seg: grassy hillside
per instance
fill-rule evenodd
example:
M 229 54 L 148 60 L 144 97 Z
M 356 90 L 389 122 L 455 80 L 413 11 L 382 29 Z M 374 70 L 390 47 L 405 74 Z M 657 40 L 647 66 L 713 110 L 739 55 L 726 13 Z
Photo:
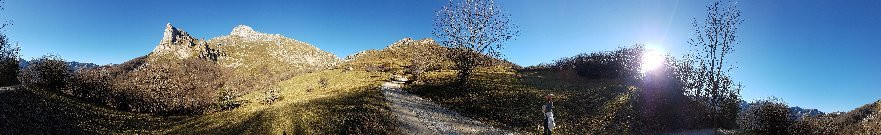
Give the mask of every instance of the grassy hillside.
M 473 79 L 477 81 L 474 90 L 464 90 L 454 86 L 452 81 L 456 73 L 452 71 L 446 71 L 426 73 L 423 78 L 427 80 L 425 85 L 409 86 L 406 90 L 436 102 L 461 113 L 466 116 L 479 120 L 497 127 L 511 129 L 516 132 L 531 134 L 541 133 L 540 124 L 543 120 L 540 107 L 545 103 L 543 96 L 550 93 L 555 95 L 555 113 L 558 125 L 554 133 L 571 134 L 626 133 L 630 130 L 630 113 L 632 109 L 628 101 L 633 94 L 635 88 L 612 80 L 590 80 L 577 78 L 571 73 L 562 73 L 554 71 L 535 71 L 518 73 L 514 72 L 482 69 L 477 72 Z
M 881 100 L 880 100 L 873 103 L 867 104 L 848 112 L 840 113 L 834 113 L 803 118 L 796 121 L 791 129 L 796 134 L 881 134 Z
M 162 114 L 196 114 L 213 111 L 212 105 L 228 102 L 234 98 L 256 91 L 268 89 L 279 82 L 298 75 L 328 69 L 337 65 L 340 60 L 333 55 L 308 44 L 276 34 L 260 33 L 243 24 L 237 27 L 228 35 L 207 40 L 191 37 L 187 32 L 168 24 L 160 42 L 150 54 L 132 60 L 123 64 L 77 71 L 68 81 L 70 89 L 59 90 L 72 95 L 122 110 L 138 112 L 148 112 Z
M 448 57 L 449 49 L 436 43 L 433 39 L 427 38 L 419 40 L 414 40 L 410 38 L 405 38 L 379 50 L 366 50 L 347 57 L 341 67 L 373 71 L 384 71 L 396 73 L 408 73 L 442 70 L 450 70 L 454 68 L 454 62 Z M 484 58 L 491 61 L 481 67 L 491 67 L 501 69 L 511 69 L 519 66 L 503 59 L 493 58 Z M 478 55 L 485 57 L 485 55 Z
M 268 77 L 258 79 L 273 79 L 280 80 L 297 74 L 326 69 L 333 67 L 341 61 L 335 55 L 321 50 L 307 43 L 299 41 L 276 34 L 269 34 L 257 32 L 247 26 L 239 25 L 229 35 L 214 38 L 207 40 L 207 44 L 214 45 L 221 54 L 217 60 L 218 64 L 230 69 L 232 73 L 244 76 L 263 75 Z
M 427 71 L 443 69 L 449 69 L 454 63 L 446 57 L 448 49 L 437 44 L 434 40 L 430 39 L 413 40 L 410 38 L 404 38 L 380 50 L 366 50 L 347 57 L 342 67 L 362 70 L 381 71 L 387 71 L 401 73 L 415 69 L 412 68 L 422 68 Z
M 236 99 L 240 104 L 234 109 L 195 116 L 160 116 L 119 111 L 79 100 L 60 93 L 43 90 L 20 90 L 0 93 L 0 108 L 7 108 L 1 110 L 0 116 L 4 130 L 0 130 L 1 134 L 46 133 L 51 134 L 88 133 L 111 134 L 115 133 L 182 134 L 239 134 L 243 133 L 272 134 L 292 133 L 297 134 L 383 134 L 392 131 L 394 123 L 391 119 L 380 93 L 377 88 L 387 74 L 355 71 L 329 70 L 301 75 L 281 82 L 273 86 L 278 88 L 279 99 L 271 104 L 261 103 L 264 92 L 254 92 Z
M 705 119 L 700 107 L 685 96 L 681 88 L 677 86 L 679 82 L 669 64 L 650 73 L 641 74 L 638 70 L 639 58 L 643 49 L 640 45 L 628 48 L 620 48 L 614 51 L 577 55 L 573 57 L 560 59 L 550 64 L 545 64 L 515 71 L 489 68 L 481 68 L 472 79 L 476 80 L 469 91 L 453 84 L 455 71 L 435 72 L 427 73 L 419 77 L 426 80 L 427 84 L 410 86 L 408 90 L 416 94 L 433 100 L 473 118 L 486 121 L 497 126 L 509 128 L 517 132 L 540 133 L 543 118 L 540 107 L 546 102 L 543 97 L 549 94 L 554 94 L 555 117 L 558 125 L 555 129 L 555 133 L 570 134 L 656 134 L 706 128 Z

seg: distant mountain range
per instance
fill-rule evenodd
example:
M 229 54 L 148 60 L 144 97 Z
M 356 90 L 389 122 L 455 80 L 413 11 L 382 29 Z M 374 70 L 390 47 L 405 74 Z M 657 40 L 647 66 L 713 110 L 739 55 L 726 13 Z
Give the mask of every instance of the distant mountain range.
M 794 119 L 796 119 L 807 116 L 814 116 L 826 114 L 824 112 L 820 111 L 817 109 L 804 109 L 800 107 L 796 106 L 794 107 L 790 107 L 790 116 Z
M 99 67 L 99 65 L 92 63 L 84 63 L 73 61 L 69 62 L 65 62 L 68 66 L 69 70 L 74 71 L 78 69 L 87 68 L 92 68 Z M 24 59 L 19 59 L 19 66 L 20 68 L 24 68 L 28 66 L 31 62 Z
M 790 118 L 793 119 L 797 119 L 808 116 L 815 116 L 827 114 L 817 109 L 806 109 L 796 106 L 789 108 L 790 114 Z M 753 106 L 749 103 L 745 101 L 741 101 L 740 105 L 741 111 L 741 112 L 745 111 L 751 107 Z

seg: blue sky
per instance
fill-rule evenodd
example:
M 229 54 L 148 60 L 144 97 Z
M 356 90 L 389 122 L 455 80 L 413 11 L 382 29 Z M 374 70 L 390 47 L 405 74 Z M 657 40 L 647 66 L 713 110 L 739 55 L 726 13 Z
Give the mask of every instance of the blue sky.
M 354 0 L 290 1 L 255 0 L 251 1 L 172 1 L 168 0 L 138 1 L 84 0 L 80 1 L 54 0 L 9 0 L 0 16 L 16 23 L 4 32 L 14 41 L 21 44 L 23 57 L 30 58 L 46 54 L 57 54 L 68 60 L 101 64 L 116 63 L 147 54 L 160 41 L 165 23 L 171 23 L 198 38 L 210 38 L 228 34 L 235 25 L 246 24 L 261 32 L 280 34 L 309 43 L 342 57 L 367 49 L 379 49 L 404 37 L 423 38 L 431 37 L 433 14 L 446 2 L 422 0 L 360 1 Z M 881 42 L 881 1 L 872 0 L 834 1 L 795 0 L 765 1 L 738 1 L 745 20 L 740 30 L 740 43 L 733 57 L 739 67 L 732 75 L 746 86 L 742 94 L 747 100 L 772 96 L 781 98 L 791 105 L 830 111 L 847 111 L 881 98 Z M 685 42 L 690 35 L 692 18 L 704 16 L 705 1 L 662 1 L 650 0 L 628 1 L 559 0 L 553 1 L 509 0 L 499 1 L 521 28 L 522 35 L 505 46 L 504 57 L 523 66 L 532 65 L 585 52 L 603 51 L 639 43 L 662 48 L 674 55 L 681 55 L 688 46 Z

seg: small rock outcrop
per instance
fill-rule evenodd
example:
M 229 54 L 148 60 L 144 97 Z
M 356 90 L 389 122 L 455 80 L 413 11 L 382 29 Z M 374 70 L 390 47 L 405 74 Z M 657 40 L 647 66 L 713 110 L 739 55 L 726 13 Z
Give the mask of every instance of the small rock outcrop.
M 403 46 L 414 45 L 435 45 L 437 44 L 434 40 L 430 38 L 426 38 L 419 40 L 413 40 L 412 38 L 408 37 L 405 38 L 400 40 L 387 46 L 387 48 L 395 48 Z
M 245 25 L 239 25 L 234 28 L 233 29 L 228 36 L 223 36 L 218 38 L 222 38 L 225 37 L 227 38 L 236 37 L 241 40 L 254 42 L 255 41 L 278 41 L 291 39 L 283 36 L 279 34 L 271 34 L 263 33 L 256 31 L 250 27 Z M 294 40 L 294 41 L 299 42 L 305 44 L 305 43 L 298 41 Z

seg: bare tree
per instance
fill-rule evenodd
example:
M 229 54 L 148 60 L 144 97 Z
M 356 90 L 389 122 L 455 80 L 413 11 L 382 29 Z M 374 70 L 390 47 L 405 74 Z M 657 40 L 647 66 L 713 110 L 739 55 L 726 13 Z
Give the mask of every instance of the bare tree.
M 741 10 L 737 9 L 736 3 L 722 3 L 717 1 L 707 6 L 707 13 L 706 17 L 703 21 L 693 20 L 694 35 L 688 42 L 692 47 L 691 54 L 687 55 L 685 59 L 689 65 L 680 69 L 685 72 L 682 78 L 687 91 L 686 93 L 707 106 L 709 118 L 714 128 L 732 128 L 736 126 L 736 120 L 739 107 L 741 84 L 735 84 L 728 74 L 737 67 L 731 63 L 729 57 L 734 51 L 734 47 L 740 43 L 736 40 L 738 27 L 743 20 L 740 17 Z
M 457 80 L 460 84 L 466 84 L 474 68 L 487 62 L 491 62 L 489 59 L 501 57 L 500 51 L 503 47 L 502 43 L 515 37 L 519 32 L 516 25 L 511 22 L 510 15 L 503 13 L 500 7 L 492 0 L 468 0 L 456 1 L 450 0 L 448 4 L 438 11 L 436 15 L 433 34 L 437 37 L 440 44 L 450 48 L 449 57 L 455 62 L 455 66 L 458 71 Z M 490 57 L 480 56 L 485 55 Z
M 0 32 L 0 86 L 5 86 L 19 84 L 17 77 L 19 70 L 19 64 L 20 60 L 19 55 L 20 48 L 15 44 L 13 44 L 8 41 L 8 37 L 4 34 Z M 9 21 L 0 24 L 0 31 L 5 31 L 8 25 L 9 26 L 13 24 Z M 6 2 L 1 0 L 0 0 L 0 5 Z M 0 6 L 0 11 L 4 7 Z

